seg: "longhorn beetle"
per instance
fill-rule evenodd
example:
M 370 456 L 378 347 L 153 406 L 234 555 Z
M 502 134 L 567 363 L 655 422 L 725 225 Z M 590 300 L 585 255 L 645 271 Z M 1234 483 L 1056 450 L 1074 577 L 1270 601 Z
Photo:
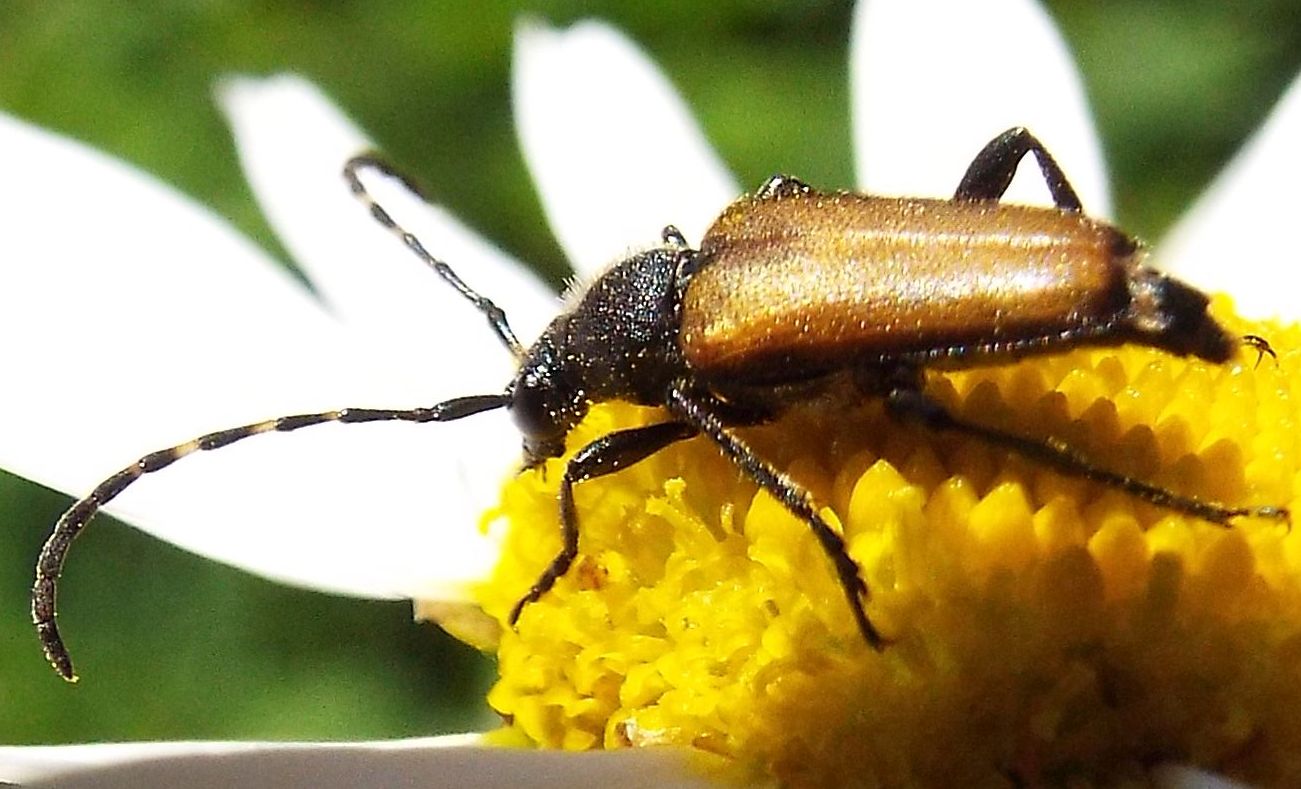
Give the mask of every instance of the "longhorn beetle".
M 924 371 L 984 365 L 1072 348 L 1133 343 L 1223 364 L 1240 341 L 1273 356 L 1269 344 L 1259 337 L 1232 338 L 1207 312 L 1208 296 L 1143 264 L 1141 246 L 1117 228 L 1084 215 L 1076 193 L 1051 155 L 1025 128 L 1012 128 L 980 150 L 949 201 L 820 192 L 791 177 L 775 176 L 725 209 L 694 250 L 674 226 L 664 227 L 661 245 L 613 264 L 526 349 L 518 342 L 503 311 L 430 253 L 370 197 L 357 174 L 369 168 L 413 186 L 377 157 L 362 155 L 345 164 L 344 177 L 375 218 L 485 316 L 493 332 L 518 362 L 518 371 L 501 393 L 459 397 L 424 408 L 398 410 L 359 408 L 289 416 L 216 432 L 147 455 L 105 480 L 59 518 L 39 557 L 33 591 L 32 615 L 48 660 L 65 680 L 76 679 L 55 619 L 57 583 L 70 545 L 98 509 L 137 479 L 197 450 L 212 450 L 260 433 L 285 432 L 327 422 L 446 422 L 505 407 L 522 433 L 526 468 L 563 454 L 565 437 L 596 401 L 621 400 L 664 408 L 663 422 L 611 432 L 580 448 L 567 463 L 557 494 L 564 546 L 510 613 L 511 624 L 566 573 L 578 554 L 579 523 L 573 495 L 575 484 L 623 469 L 678 441 L 702 435 L 812 530 L 834 567 L 861 635 L 876 650 L 886 643 L 864 611 L 868 590 L 840 535 L 822 517 L 807 490 L 756 454 L 733 429 L 774 420 L 791 404 L 849 382 L 863 395 L 883 398 L 889 412 L 936 430 L 965 434 L 1165 508 L 1224 525 L 1241 515 L 1290 520 L 1288 509 L 1278 506 L 1232 507 L 1202 500 L 1098 467 L 1059 440 L 1021 436 L 960 419 L 924 391 Z M 1033 154 L 1056 206 L 1052 209 L 1000 204 L 1021 159 Z

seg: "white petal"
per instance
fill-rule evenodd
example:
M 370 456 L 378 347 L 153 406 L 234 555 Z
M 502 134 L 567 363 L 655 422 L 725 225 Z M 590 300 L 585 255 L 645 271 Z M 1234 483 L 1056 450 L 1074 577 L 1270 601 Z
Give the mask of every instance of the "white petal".
M 300 285 L 220 220 L 167 187 L 84 147 L 0 115 L 0 166 L 8 179 L 0 203 L 6 226 L 0 237 L 0 330 L 7 339 L 6 386 L 0 393 L 0 465 L 38 482 L 78 494 L 142 454 L 206 432 L 276 415 L 353 405 L 397 407 L 428 404 L 427 394 L 401 373 L 374 365 L 370 348 L 354 342 Z M 448 425 L 325 426 L 289 436 L 263 437 L 184 460 L 128 489 L 109 511 L 182 547 L 283 580 L 351 593 L 390 596 L 424 593 L 481 576 L 495 554 L 476 531 L 476 519 L 498 482 L 478 464 L 457 462 L 472 447 L 491 447 L 505 459 L 518 456 L 518 440 L 502 413 Z M 437 368 L 438 352 L 409 363 Z M 472 494 L 452 487 L 473 484 Z
M 234 133 L 242 166 L 266 215 L 313 285 L 347 323 L 373 334 L 379 342 L 376 350 L 407 364 L 434 345 L 449 327 L 462 331 L 476 319 L 473 308 L 372 218 L 363 204 L 353 197 L 340 172 L 351 156 L 374 149 L 373 144 L 312 84 L 291 74 L 268 78 L 228 78 L 218 88 L 218 97 Z M 443 210 L 426 205 L 397 184 L 375 176 L 364 181 L 391 215 L 419 237 L 430 253 L 450 264 L 473 288 L 481 288 L 513 317 L 525 343 L 533 338 L 555 308 L 554 294 L 528 269 L 474 234 Z M 512 366 L 490 332 L 464 333 L 458 340 L 469 358 L 481 357 L 482 382 L 499 388 Z
M 1301 77 L 1296 78 L 1271 114 L 1270 118 L 1158 247 L 1157 262 L 1165 269 L 1206 290 L 1232 293 L 1241 313 L 1258 317 L 1278 316 L 1296 318 L 1301 312 L 1296 299 L 1301 268 L 1290 251 L 1294 242 L 1290 233 L 1296 225 L 1295 180 L 1301 169 L 1301 149 L 1296 145 L 1301 136 Z
M 346 743 L 194 742 L 129 743 L 70 746 L 38 746 L 0 747 L 0 781 L 40 787 L 185 786 L 256 785 L 341 787 L 395 785 L 427 785 L 469 787 L 550 787 L 579 786 L 716 787 L 690 766 L 700 755 L 669 748 L 580 753 L 498 748 L 484 745 L 482 735 L 472 734 L 389 741 Z M 1149 777 L 1158 789 L 1239 789 L 1247 785 L 1185 765 L 1167 764 L 1153 768 Z
M 299 743 L 168 743 L 56 747 L 0 748 L 0 780 L 21 781 L 32 787 L 244 786 L 313 787 L 400 786 L 501 787 L 542 789 L 577 786 L 664 787 L 717 787 L 690 766 L 700 756 L 671 748 L 578 753 L 485 747 L 473 735 L 370 743 L 321 744 Z
M 1150 776 L 1154 789 L 1249 789 L 1249 785 L 1187 765 L 1165 764 L 1152 769 Z
M 991 0 L 979 3 L 956 3 L 945 0 L 865 0 L 856 6 L 851 53 L 853 112 L 858 183 L 873 193 L 950 197 L 976 152 L 996 135 L 1013 126 L 1027 126 L 1057 158 L 1091 215 L 1108 216 L 1110 209 L 1104 162 L 1080 77 L 1067 46 L 1045 10 L 1031 0 Z M 1051 202 L 1035 164 L 1026 160 L 1006 197 L 1009 201 L 1047 204 Z
M 552 228 L 579 274 L 590 274 L 632 249 L 657 245 L 664 225 L 675 224 L 694 244 L 725 205 L 737 196 L 739 188 L 696 124 L 684 102 L 645 54 L 620 33 L 598 22 L 583 22 L 561 32 L 535 21 L 524 21 L 517 27 L 513 84 L 515 112 L 524 155 L 537 184 Z

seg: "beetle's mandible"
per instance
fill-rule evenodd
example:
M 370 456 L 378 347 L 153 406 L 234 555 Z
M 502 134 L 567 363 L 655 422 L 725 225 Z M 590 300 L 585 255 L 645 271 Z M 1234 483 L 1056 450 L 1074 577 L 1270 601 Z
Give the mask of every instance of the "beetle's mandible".
M 925 370 L 983 365 L 1080 346 L 1138 344 L 1222 364 L 1244 343 L 1267 355 L 1273 352 L 1261 337 L 1233 337 L 1208 314 L 1206 295 L 1143 264 L 1140 246 L 1120 229 L 1085 216 L 1075 192 L 1052 157 L 1029 131 L 1016 127 L 995 138 L 976 156 L 950 201 L 819 192 L 793 178 L 777 176 L 726 208 L 694 250 L 674 227 L 664 228 L 662 245 L 620 261 L 594 280 L 570 310 L 558 316 L 528 349 L 519 344 L 501 309 L 463 282 L 368 195 L 357 174 L 366 168 L 402 178 L 374 156 L 359 156 L 345 165 L 344 176 L 375 217 L 487 317 L 492 330 L 518 361 L 518 372 L 501 393 L 467 396 L 416 409 L 353 408 L 289 416 L 216 432 L 145 456 L 104 481 L 60 517 L 38 558 L 31 611 L 47 657 L 63 678 L 76 679 L 55 619 L 56 587 L 71 543 L 99 509 L 137 479 L 197 450 L 216 449 L 262 432 L 285 432 L 325 422 L 450 421 L 493 409 L 507 408 L 522 433 L 526 466 L 563 455 L 566 436 L 595 402 L 618 400 L 664 408 L 663 422 L 612 432 L 579 449 L 566 464 L 558 495 L 563 548 L 510 613 L 511 623 L 568 571 L 579 551 L 579 522 L 573 494 L 575 484 L 625 468 L 678 441 L 703 436 L 810 528 L 831 560 L 862 638 L 878 650 L 886 643 L 865 611 L 868 590 L 839 533 L 822 518 L 807 490 L 757 455 L 735 429 L 774 420 L 792 403 L 847 384 L 863 396 L 882 397 L 891 413 L 939 430 L 963 433 L 1155 504 L 1223 525 L 1242 515 L 1289 520 L 1284 506 L 1230 506 L 1209 502 L 1098 467 L 1058 440 L 1016 435 L 960 419 L 924 392 Z M 1013 206 L 999 203 L 1023 157 L 1035 156 L 1056 208 Z

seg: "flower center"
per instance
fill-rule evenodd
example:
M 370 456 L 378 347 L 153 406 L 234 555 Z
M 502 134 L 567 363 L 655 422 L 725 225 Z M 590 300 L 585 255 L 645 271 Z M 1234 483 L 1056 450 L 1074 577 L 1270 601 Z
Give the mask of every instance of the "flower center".
M 878 403 L 819 402 L 796 407 L 774 424 L 739 431 L 758 453 L 812 491 L 828 520 L 840 527 L 871 591 L 867 612 L 891 644 L 878 654 L 863 642 L 828 559 L 810 531 L 700 438 L 675 445 L 632 467 L 576 486 L 581 554 L 567 574 L 503 633 L 498 653 L 500 677 L 488 700 L 515 730 L 541 746 L 580 749 L 676 744 L 723 755 L 744 774 L 772 776 L 789 785 L 949 785 L 1112 776 L 1158 760 L 1181 759 L 1269 784 L 1301 783 L 1301 537 L 1274 520 L 1242 518 L 1227 529 L 1142 502 L 979 442 L 893 421 Z M 1267 337 L 1280 356 L 1257 363 L 1250 347 L 1221 367 L 1138 348 L 1086 349 L 1005 366 L 931 375 L 927 391 L 968 420 L 1026 436 L 1056 437 L 1101 466 L 1186 494 L 1235 506 L 1273 504 L 1298 508 L 1298 401 L 1289 392 L 1301 369 L 1301 329 L 1247 324 L 1227 316 L 1231 331 Z M 511 528 L 496 576 L 480 593 L 484 611 L 501 621 L 561 548 L 556 494 L 565 458 L 510 481 L 497 513 Z M 604 403 L 569 436 L 569 452 L 612 430 L 664 419 L 659 411 Z

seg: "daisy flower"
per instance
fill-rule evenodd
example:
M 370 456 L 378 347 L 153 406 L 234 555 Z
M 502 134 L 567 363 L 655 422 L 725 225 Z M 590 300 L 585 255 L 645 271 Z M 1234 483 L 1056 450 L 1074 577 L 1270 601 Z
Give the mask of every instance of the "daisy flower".
M 895 643 L 879 655 L 860 641 L 826 560 L 804 526 L 738 476 L 705 441 L 682 443 L 625 472 L 581 485 L 582 555 L 573 569 L 510 630 L 506 613 L 558 548 L 554 495 L 563 460 L 511 479 L 518 437 L 501 412 L 436 426 L 325 427 L 200 454 L 127 491 L 108 511 L 164 540 L 277 580 L 335 592 L 416 600 L 417 611 L 497 656 L 500 676 L 487 701 L 507 723 L 490 736 L 328 746 L 200 743 L 0 749 L 1 779 L 97 783 L 281 777 L 301 783 L 413 780 L 416 775 L 459 785 L 712 785 L 721 781 L 799 785 L 924 785 L 1150 778 L 1167 785 L 1212 785 L 1209 769 L 1282 786 L 1300 775 L 1294 651 L 1301 635 L 1297 537 L 1274 522 L 1245 522 L 1227 530 L 1153 508 L 980 445 L 890 423 L 876 403 L 829 412 L 814 405 L 748 434 L 762 453 L 812 489 L 839 525 L 873 592 L 870 614 Z M 214 428 L 347 405 L 414 408 L 463 394 L 500 392 L 511 360 L 457 295 L 411 259 L 346 193 L 337 170 L 370 142 L 306 81 L 232 78 L 218 89 L 252 187 L 311 289 L 204 211 L 116 161 L 8 117 L 0 120 L 7 174 L 24 187 L 3 194 L 15 244 L 41 264 L 7 267 L 0 302 L 13 369 L 48 386 L 7 388 L 0 414 L 0 466 L 57 489 L 80 494 L 131 458 Z M 1280 352 L 1277 362 L 1205 365 L 1140 349 L 1081 350 L 1024 363 L 934 377 L 928 385 L 957 411 L 1033 435 L 1060 435 L 1111 468 L 1227 502 L 1295 505 L 1298 450 L 1290 392 L 1301 332 L 1280 322 L 1250 322 L 1223 296 L 1212 307 L 1233 332 L 1265 335 Z M 872 0 L 857 7 L 851 53 L 858 186 L 875 193 L 947 196 L 977 148 L 1009 125 L 1030 126 L 1064 166 L 1091 214 L 1110 213 L 1102 160 L 1072 61 L 1043 10 L 1021 0 L 971 10 L 896 0 Z M 693 240 L 741 189 L 703 139 L 684 104 L 645 57 L 617 32 L 592 21 L 561 31 L 526 22 L 517 33 L 514 93 L 521 143 L 556 235 L 581 276 L 654 241 L 669 220 Z M 1260 135 L 1155 256 L 1198 286 L 1232 292 L 1253 320 L 1293 314 L 1287 288 L 1274 287 L 1280 156 L 1301 125 L 1301 91 L 1291 91 Z M 436 254 L 504 307 L 526 344 L 558 307 L 536 277 L 439 210 L 376 178 L 376 198 Z M 615 404 L 599 407 L 571 435 L 570 448 L 655 414 Z M 1022 176 L 1006 199 L 1043 203 L 1043 185 Z M 91 251 L 48 251 L 70 230 L 95 241 Z M 104 364 L 132 385 L 84 391 Z M 1015 74 L 1019 81 L 992 90 L 989 74 Z

